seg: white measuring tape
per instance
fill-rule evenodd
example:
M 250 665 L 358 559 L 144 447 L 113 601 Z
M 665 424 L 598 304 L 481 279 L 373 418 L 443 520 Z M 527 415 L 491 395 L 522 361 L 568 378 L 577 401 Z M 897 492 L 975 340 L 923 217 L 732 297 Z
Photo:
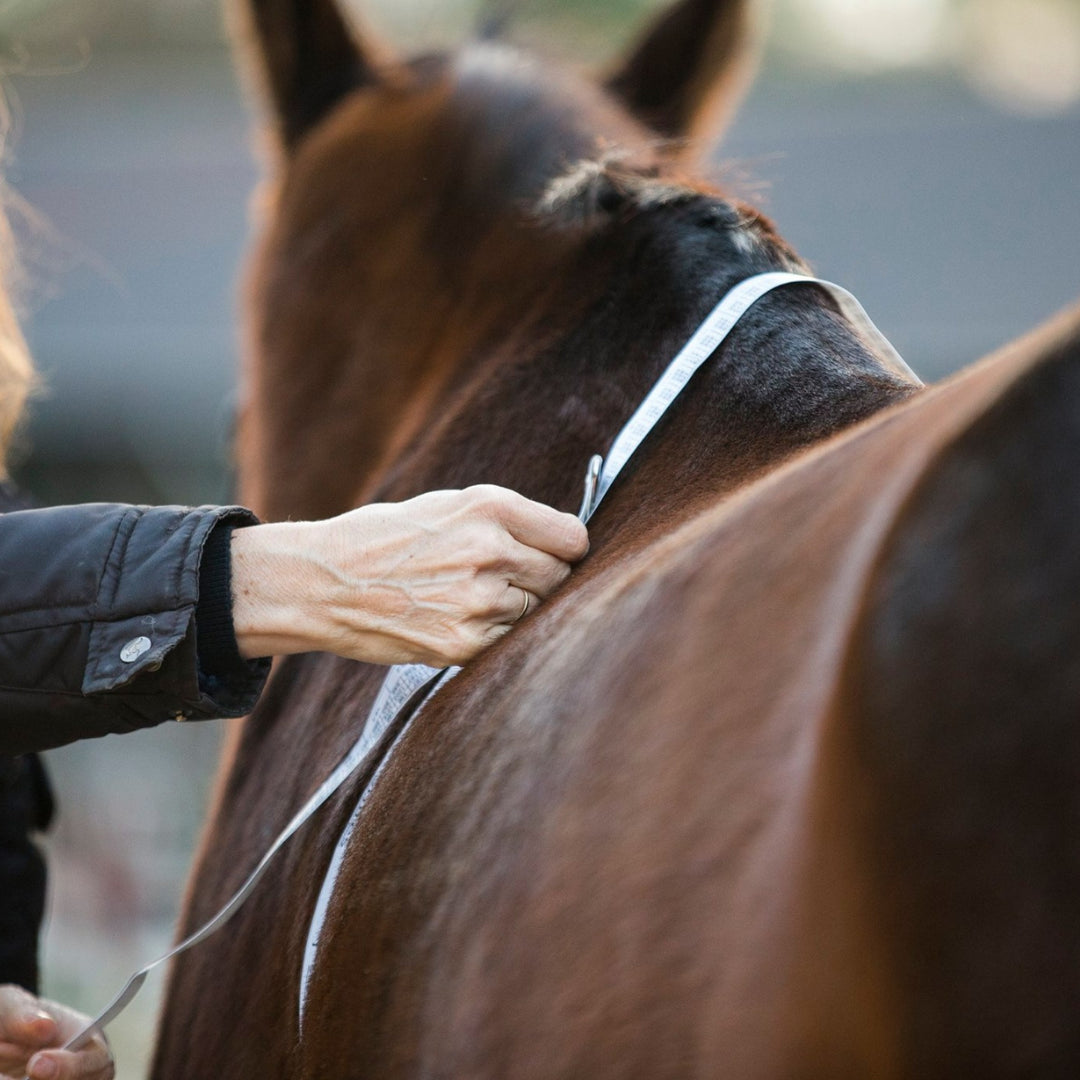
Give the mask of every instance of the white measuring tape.
M 303 956 L 298 1011 L 300 1028 L 302 1029 L 308 991 L 315 964 L 322 929 L 325 923 L 333 893 L 352 835 L 361 813 L 383 770 L 391 758 L 392 751 L 427 703 L 442 687 L 461 671 L 460 667 L 447 668 L 442 671 L 417 665 L 405 665 L 392 667 L 384 682 L 372 711 L 374 715 L 385 692 L 390 700 L 400 700 L 403 695 L 399 685 L 415 685 L 418 692 L 427 681 L 431 685 L 386 749 L 378 766 L 361 793 L 356 805 L 336 844 L 313 910 Z M 398 710 L 411 698 L 409 693 Z M 428 673 L 428 679 L 421 681 L 424 672 Z M 371 723 L 370 716 L 365 731 Z
M 783 272 L 769 272 L 746 279 L 726 294 L 672 361 L 614 441 L 606 459 L 592 458 L 586 480 L 586 495 L 579 515 L 583 521 L 588 521 L 625 465 L 703 363 L 712 355 L 751 306 L 764 295 L 780 287 L 793 284 L 815 284 L 831 294 L 847 318 L 870 344 L 877 347 L 885 364 L 901 377 L 921 385 L 921 381 L 871 320 L 855 296 L 839 285 L 809 276 Z
M 881 352 L 881 358 L 897 375 L 921 385 L 919 379 L 873 323 L 856 298 L 841 286 L 814 277 L 775 271 L 748 278 L 727 293 L 675 357 L 615 439 L 605 460 L 597 455 L 589 461 L 579 518 L 587 523 L 625 465 L 703 363 L 714 353 L 749 308 L 761 297 L 782 286 L 802 283 L 813 284 L 828 290 L 854 327 Z M 371 761 L 384 736 L 405 707 L 424 689 L 428 688 L 406 722 L 406 727 L 435 693 L 462 669 L 451 668 L 440 670 L 421 665 L 398 665 L 389 670 L 356 743 L 317 791 L 285 827 L 236 894 L 206 924 L 168 952 L 133 974 L 118 995 L 95 1020 L 65 1045 L 64 1049 L 79 1049 L 98 1030 L 108 1025 L 132 1000 L 151 971 L 198 944 L 220 929 L 242 906 L 279 850 L 363 763 Z M 367 798 L 405 727 L 396 734 L 369 782 L 337 844 L 316 904 L 305 950 L 300 995 L 301 1020 L 317 952 L 319 936 L 351 835 Z

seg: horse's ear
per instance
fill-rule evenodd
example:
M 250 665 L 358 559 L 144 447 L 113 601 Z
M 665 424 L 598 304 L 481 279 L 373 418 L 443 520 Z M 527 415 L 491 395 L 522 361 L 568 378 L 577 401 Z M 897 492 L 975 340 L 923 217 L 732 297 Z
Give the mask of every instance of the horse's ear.
M 754 43 L 758 6 L 751 0 L 682 0 L 664 12 L 646 33 L 621 68 L 606 84 L 638 118 L 663 135 L 675 138 L 715 135 L 734 112 L 757 61 Z
M 252 72 L 261 91 L 271 105 L 280 142 L 287 152 L 350 91 L 379 81 L 379 72 L 384 66 L 382 51 L 375 44 L 352 29 L 334 0 L 230 0 L 231 31 L 241 55 L 241 62 Z

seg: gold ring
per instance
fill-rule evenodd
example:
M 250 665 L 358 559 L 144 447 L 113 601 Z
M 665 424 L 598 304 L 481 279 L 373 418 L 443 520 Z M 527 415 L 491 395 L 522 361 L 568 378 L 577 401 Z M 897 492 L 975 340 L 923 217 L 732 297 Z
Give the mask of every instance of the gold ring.
M 518 616 L 514 621 L 516 622 L 525 616 L 529 608 L 531 598 L 529 592 L 521 588 L 523 595 L 523 606 Z

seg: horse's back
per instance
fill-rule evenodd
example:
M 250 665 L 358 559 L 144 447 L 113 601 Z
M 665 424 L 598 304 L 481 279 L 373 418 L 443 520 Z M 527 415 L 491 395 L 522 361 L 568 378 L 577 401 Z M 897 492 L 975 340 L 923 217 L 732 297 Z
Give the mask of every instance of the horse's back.
M 1022 460 L 1046 478 L 1076 459 L 1077 351 L 1075 336 L 1037 360 L 1024 350 L 1003 356 L 800 460 L 538 614 L 533 624 L 476 665 L 456 694 L 432 705 L 396 751 L 349 855 L 311 995 L 311 1024 L 299 1051 L 306 1076 L 355 1056 L 379 1075 L 566 1076 L 802 1075 L 812 1059 L 884 1076 L 908 1053 L 897 996 L 904 989 L 882 891 L 893 878 L 872 858 L 880 829 L 895 843 L 904 836 L 867 787 L 864 733 L 945 717 L 933 697 L 906 701 L 904 679 L 882 680 L 865 644 L 891 632 L 890 662 L 915 667 L 947 654 L 952 641 L 916 620 L 888 626 L 905 593 L 890 569 L 899 545 L 923 545 L 928 522 L 949 533 L 955 499 L 973 523 L 953 534 L 953 558 L 972 558 L 1000 507 L 973 511 L 960 458 L 997 477 L 996 491 L 1025 495 L 1021 474 L 999 467 L 1025 441 L 1056 453 Z M 1079 696 L 1069 680 L 1049 707 L 1059 724 L 1074 716 Z M 961 712 L 950 718 L 978 743 L 980 712 Z M 849 688 L 870 682 L 877 698 L 852 710 Z M 1023 718 L 1023 681 L 997 715 Z M 1018 672 L 1019 661 L 1004 654 L 996 663 L 999 682 Z M 1060 598 L 1055 609 L 1074 636 L 1080 623 Z M 933 545 L 919 557 L 930 568 L 950 551 Z M 1029 577 L 1043 572 L 1028 550 L 1017 555 Z M 963 596 L 939 598 L 963 624 Z

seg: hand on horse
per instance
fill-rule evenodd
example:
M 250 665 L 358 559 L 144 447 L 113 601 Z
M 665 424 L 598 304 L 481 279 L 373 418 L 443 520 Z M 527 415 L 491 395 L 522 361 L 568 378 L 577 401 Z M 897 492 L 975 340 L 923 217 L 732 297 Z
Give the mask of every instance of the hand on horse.
M 21 1079 L 28 1076 L 33 1080 L 113 1080 L 114 1063 L 103 1036 L 97 1035 L 78 1051 L 55 1050 L 83 1030 L 89 1019 L 63 1006 L 36 998 L 16 986 L 1 986 L 0 991 L 0 1075 Z
M 232 537 L 233 617 L 241 654 L 250 657 L 320 650 L 379 664 L 418 662 L 439 666 L 462 663 L 509 631 L 512 625 L 560 586 L 588 549 L 587 531 L 578 519 L 498 487 L 481 486 L 459 491 L 435 491 L 398 504 L 372 504 L 323 522 L 267 524 L 237 530 Z

